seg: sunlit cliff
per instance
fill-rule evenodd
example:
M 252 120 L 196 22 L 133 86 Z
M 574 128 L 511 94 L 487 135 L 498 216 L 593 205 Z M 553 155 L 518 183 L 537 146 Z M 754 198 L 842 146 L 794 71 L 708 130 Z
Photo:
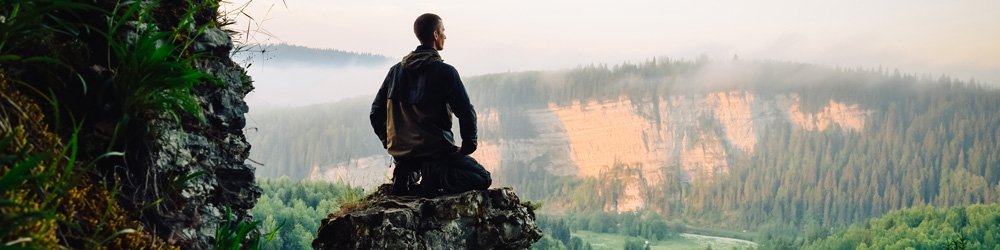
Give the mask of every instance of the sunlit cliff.
M 614 210 L 632 210 L 644 206 L 639 189 L 661 183 L 665 166 L 681 166 L 687 182 L 708 181 L 710 176 L 727 172 L 731 161 L 738 156 L 752 153 L 762 134 L 767 132 L 769 126 L 788 125 L 804 130 L 821 130 L 836 125 L 851 131 L 858 131 L 864 128 L 865 119 L 871 112 L 853 104 L 832 100 L 818 112 L 802 111 L 799 95 L 793 94 L 759 96 L 749 90 L 699 94 L 661 96 L 655 102 L 650 98 L 636 100 L 625 97 L 573 102 L 568 105 L 550 104 L 544 107 L 513 111 L 490 108 L 480 109 L 478 121 L 483 132 L 497 131 L 505 112 L 516 112 L 523 118 L 522 125 L 533 130 L 527 138 L 494 138 L 481 140 L 479 148 L 472 156 L 493 173 L 504 167 L 517 167 L 530 169 L 541 168 L 555 175 L 598 176 L 604 169 L 617 163 L 639 168 L 642 175 L 625 178 L 626 191 Z M 365 185 L 371 185 L 388 180 L 390 173 L 390 157 L 381 154 L 355 157 L 352 161 L 330 166 L 321 166 L 309 178 L 333 180 L 348 180 Z

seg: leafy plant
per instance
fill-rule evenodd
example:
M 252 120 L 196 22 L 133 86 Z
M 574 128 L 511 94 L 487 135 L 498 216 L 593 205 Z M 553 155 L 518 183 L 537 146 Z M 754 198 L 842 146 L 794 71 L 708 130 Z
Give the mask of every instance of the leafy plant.
M 97 10 L 94 6 L 67 0 L 0 0 L 0 77 L 9 82 L 19 84 L 23 88 L 32 90 L 43 99 L 48 99 L 52 103 L 51 88 L 47 94 L 40 90 L 46 90 L 42 86 L 60 85 L 78 80 L 83 92 L 86 93 L 87 89 L 82 77 L 67 62 L 66 56 L 58 53 L 53 47 L 65 46 L 65 41 L 74 39 L 91 27 L 79 21 L 78 12 Z M 34 74 L 44 76 L 31 83 L 27 83 L 4 75 L 2 71 L 15 72 L 23 72 L 27 67 L 38 71 Z M 59 129 L 58 113 L 56 115 L 56 129 Z M 69 75 L 76 76 L 65 79 Z M 57 43 L 53 40 L 63 40 Z
M 116 129 L 116 136 L 133 119 L 146 120 L 162 114 L 180 123 L 181 117 L 178 112 L 187 112 L 197 117 L 200 121 L 206 122 L 201 113 L 199 104 L 192 95 L 195 90 L 194 86 L 204 81 L 208 81 L 218 84 L 223 84 L 221 80 L 211 75 L 194 70 L 191 66 L 192 61 L 202 56 L 200 53 L 182 57 L 192 39 L 188 39 L 181 45 L 178 39 L 184 31 L 183 27 L 172 31 L 157 31 L 155 25 L 151 21 L 150 7 L 143 8 L 140 2 L 134 2 L 118 16 L 120 9 L 116 9 L 113 14 L 116 18 L 109 20 L 109 31 L 106 35 L 109 42 L 109 65 L 113 65 L 114 76 L 111 83 L 117 97 L 121 98 L 121 103 L 123 114 L 122 122 Z M 189 10 L 189 14 L 182 20 L 181 25 L 188 25 L 192 22 L 190 17 L 194 10 Z M 121 39 L 117 36 L 123 32 L 135 35 Z M 200 34 L 205 28 L 200 26 L 195 33 Z
M 124 154 L 113 152 L 97 156 L 105 145 L 109 151 L 123 149 L 117 145 L 149 126 L 151 120 L 166 118 L 181 124 L 183 117 L 193 116 L 204 124 L 200 105 L 193 95 L 196 86 L 204 82 L 223 84 L 220 79 L 193 69 L 194 61 L 207 55 L 189 50 L 196 38 L 212 25 L 196 25 L 195 15 L 208 13 L 206 9 L 218 7 L 218 1 L 186 1 L 188 8 L 171 27 L 156 27 L 164 24 L 153 11 L 158 2 L 132 1 L 119 3 L 115 9 L 102 9 L 85 1 L 61 0 L 0 0 L 0 81 L 3 91 L 0 107 L 0 221 L 0 249 L 53 249 L 59 247 L 88 249 L 111 248 L 129 249 L 170 247 L 161 240 L 142 230 L 117 204 L 119 184 L 104 184 L 88 177 L 99 159 Z M 91 55 L 76 56 L 65 53 L 107 46 L 107 64 L 92 65 Z M 110 144 L 90 143 L 94 133 L 103 136 L 102 128 L 92 131 L 95 120 L 114 126 Z M 198 172 L 167 180 L 167 191 L 176 192 L 186 188 L 188 181 L 205 173 Z M 93 67 L 101 80 L 88 85 L 76 70 Z M 92 116 L 97 112 L 105 112 L 108 104 L 121 110 L 107 118 Z M 59 122 L 71 121 L 76 125 L 73 129 L 59 129 Z M 37 102 L 51 104 L 53 109 L 39 109 Z M 89 94 L 87 87 L 101 87 Z M 78 80 L 83 86 L 70 86 Z M 115 181 L 110 175 L 104 181 Z M 80 139 L 81 127 L 86 129 Z M 89 116 L 91 123 L 83 123 Z
M 122 223 L 122 218 L 115 213 L 120 213 L 112 195 L 104 195 L 105 202 L 91 202 L 91 208 L 103 208 L 103 215 L 88 221 L 78 221 L 68 219 L 90 211 L 75 210 L 81 199 L 89 199 L 81 188 L 89 190 L 90 185 L 85 183 L 85 176 L 74 173 L 79 170 L 87 170 L 93 167 L 93 161 L 80 167 L 76 163 L 77 153 L 79 145 L 76 137 L 81 127 L 77 126 L 64 148 L 36 149 L 24 142 L 27 136 L 21 127 L 15 128 L 13 132 L 5 134 L 0 144 L 0 170 L 3 174 L 0 178 L 0 210 L 5 211 L 0 217 L 0 239 L 7 240 L 0 249 L 14 248 L 45 249 L 52 248 L 57 241 L 56 235 L 75 232 L 74 237 L 88 235 L 85 241 L 89 249 L 97 248 L 122 235 L 136 231 L 130 228 L 120 228 L 127 225 Z M 106 153 L 95 159 L 121 154 L 116 153 Z M 118 230 L 113 233 L 106 230 Z
M 10 246 L 23 245 L 29 243 L 35 238 L 41 238 L 38 232 L 25 233 L 23 229 L 44 220 L 51 220 L 55 219 L 54 211 L 41 209 L 29 205 L 18 197 L 8 197 L 4 195 L 0 197 L 0 208 L 4 212 L 0 219 L 0 239 L 15 239 L 8 242 L 0 242 L 0 249 L 5 249 Z M 27 154 L 30 148 L 22 145 L 13 149 L 13 153 L 0 155 L 0 166 L 4 166 L 0 170 L 7 170 L 0 178 L 0 194 L 10 194 L 17 189 L 23 188 L 29 181 L 37 183 L 38 179 L 43 181 L 46 176 L 34 173 L 42 162 L 51 156 L 45 152 L 32 155 Z M 15 133 L 9 133 L 0 140 L 0 149 L 5 151 L 14 144 Z M 8 170 L 5 166 L 11 166 Z
M 68 35 L 78 35 L 80 30 L 90 28 L 85 25 L 68 21 L 58 17 L 54 13 L 61 11 L 71 13 L 75 10 L 86 9 L 93 9 L 93 6 L 74 2 L 67 0 L 0 0 L 0 63 L 19 60 L 59 62 L 50 58 L 40 57 L 23 58 L 19 55 L 9 53 L 24 44 L 34 42 L 33 39 L 28 39 L 46 31 L 60 33 Z
M 213 249 L 220 250 L 258 250 L 271 241 L 276 233 L 285 224 L 283 223 L 270 231 L 265 239 L 261 242 L 259 231 L 262 221 L 258 220 L 253 222 L 247 223 L 244 221 L 239 221 L 233 224 L 232 212 L 231 208 L 227 205 L 225 216 L 223 221 L 216 231 L 216 240 Z

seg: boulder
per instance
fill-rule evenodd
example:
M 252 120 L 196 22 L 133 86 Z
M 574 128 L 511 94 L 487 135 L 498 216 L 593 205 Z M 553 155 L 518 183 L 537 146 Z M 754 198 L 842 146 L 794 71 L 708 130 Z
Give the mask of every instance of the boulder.
M 534 212 L 530 206 L 522 203 L 511 188 L 501 188 L 448 195 L 432 198 L 388 196 L 389 185 L 383 185 L 379 190 L 360 201 L 342 206 L 341 211 L 331 215 L 322 220 L 317 237 L 313 242 L 314 249 L 528 249 L 532 243 L 541 238 L 541 230 L 536 226 Z

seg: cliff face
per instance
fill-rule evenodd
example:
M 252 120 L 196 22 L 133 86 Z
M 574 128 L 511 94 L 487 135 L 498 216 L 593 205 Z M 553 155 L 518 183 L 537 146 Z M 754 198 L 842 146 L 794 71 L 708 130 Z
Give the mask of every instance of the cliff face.
M 315 249 L 528 249 L 532 243 L 541 238 L 541 232 L 534 223 L 534 214 L 529 207 L 523 205 L 511 189 L 494 189 L 482 191 L 473 191 L 429 199 L 405 197 L 386 196 L 388 184 L 359 202 L 361 207 L 353 209 L 342 206 L 342 211 L 331 215 L 322 221 L 317 238 L 312 242 Z
M 218 227 L 221 223 L 227 206 L 231 208 L 234 218 L 239 221 L 247 221 L 251 219 L 246 211 L 252 208 L 261 194 L 254 181 L 254 167 L 245 163 L 251 147 L 242 131 L 247 122 L 243 115 L 249 110 L 243 99 L 252 87 L 245 83 L 243 69 L 228 59 L 228 53 L 233 45 L 227 32 L 217 29 L 209 29 L 199 37 L 193 45 L 195 52 L 211 53 L 220 59 L 200 59 L 194 62 L 194 69 L 215 76 L 224 81 L 223 85 L 203 84 L 198 86 L 195 95 L 208 124 L 187 123 L 179 124 L 171 120 L 158 120 L 153 122 L 147 138 L 148 152 L 142 152 L 149 176 L 161 178 L 172 178 L 192 176 L 185 188 L 179 191 L 179 198 L 174 203 L 153 207 L 154 212 L 148 215 L 150 221 L 169 242 L 195 249 L 205 249 L 211 247 Z
M 234 224 L 251 220 L 246 210 L 253 207 L 260 193 L 254 182 L 254 168 L 244 163 L 251 148 L 243 133 L 247 108 L 242 98 L 252 89 L 250 77 L 229 58 L 233 43 L 218 10 L 218 1 L 98 1 L 5 1 L 0 4 L 0 23 L 5 23 L 4 34 L 0 44 L 6 44 L 0 56 L 0 86 L 5 100 L 0 107 L 0 137 L 24 136 L 25 127 L 30 133 L 31 146 L 46 150 L 37 154 L 49 157 L 51 162 L 29 161 L 16 171 L 5 161 L 0 162 L 0 170 L 5 178 L 27 173 L 40 183 L 10 181 L 19 192 L 0 194 L 2 200 L 41 201 L 39 205 L 29 203 L 6 206 L 1 214 L 6 224 L 9 215 L 28 214 L 22 222 L 35 226 L 5 225 L 27 233 L 23 236 L 4 233 L 6 247 L 32 249 L 83 248 L 136 249 L 210 249 L 229 206 Z M 1 158 L 7 159 L 12 148 L 19 158 L 28 145 L 8 146 L 7 142 L 0 142 Z M 32 208 L 10 210 L 6 207 Z
M 680 166 L 689 182 L 727 172 L 734 157 L 753 153 L 758 140 L 771 126 L 787 124 L 798 130 L 821 130 L 834 125 L 849 131 L 859 131 L 864 128 L 865 120 L 871 112 L 858 106 L 832 100 L 818 112 L 803 111 L 798 94 L 760 95 L 747 91 L 735 91 L 698 94 L 661 96 L 657 99 L 633 99 L 623 96 L 616 99 L 591 100 L 584 103 L 576 102 L 565 105 L 550 104 L 546 107 L 512 111 L 485 108 L 478 110 L 481 134 L 504 130 L 502 120 L 511 116 L 504 112 L 517 112 L 525 126 L 531 128 L 530 135 L 481 140 L 479 150 L 472 156 L 492 172 L 504 167 L 542 168 L 555 175 L 599 176 L 601 172 L 618 163 L 640 168 L 641 177 L 629 177 L 625 195 L 618 203 L 617 210 L 633 210 L 644 206 L 639 194 L 641 187 L 649 187 L 661 182 L 666 166 Z M 368 186 L 388 179 L 390 157 L 382 155 L 375 155 L 332 166 L 318 166 L 312 178 L 354 180 Z

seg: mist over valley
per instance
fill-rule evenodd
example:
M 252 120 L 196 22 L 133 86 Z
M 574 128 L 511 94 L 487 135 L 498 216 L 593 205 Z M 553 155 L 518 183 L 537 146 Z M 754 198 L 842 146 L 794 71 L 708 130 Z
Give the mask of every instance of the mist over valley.
M 389 67 L 413 49 L 412 17 L 428 11 L 443 15 L 448 32 L 447 48 L 439 53 L 458 70 L 478 114 L 479 148 L 472 156 L 493 174 L 493 187 L 511 187 L 524 200 L 544 203 L 538 211 L 538 223 L 545 235 L 532 249 L 786 249 L 989 249 L 1000 246 L 1000 230 L 995 225 L 1000 217 L 1000 96 L 996 41 L 999 21 L 984 10 L 999 7 L 995 1 L 932 2 L 740 3 L 623 2 L 612 4 L 510 1 L 491 5 L 459 3 L 330 4 L 330 15 L 362 22 L 354 24 L 312 22 L 312 11 L 293 7 L 274 16 L 296 21 L 272 25 L 330 31 L 309 35 L 273 32 L 290 43 L 308 46 L 283 48 L 292 56 L 269 55 L 252 74 L 259 89 L 248 96 L 250 111 L 246 130 L 257 175 L 275 193 L 265 203 L 292 206 L 300 185 L 331 183 L 370 190 L 390 181 L 393 162 L 374 134 L 368 120 L 372 100 Z M 352 53 L 347 57 L 317 48 L 347 48 L 384 54 Z M 305 195 L 308 205 L 319 199 Z
M 346 98 L 374 94 L 384 77 L 387 69 L 398 61 L 397 59 L 370 53 L 360 53 L 329 49 L 321 49 L 285 44 L 267 44 L 263 45 L 248 45 L 240 52 L 235 53 L 233 60 L 247 66 L 247 70 L 255 82 L 255 90 L 245 98 L 253 113 L 274 108 L 292 107 L 332 102 Z
M 994 86 L 937 76 L 906 73 L 886 68 L 844 68 L 793 62 L 707 59 L 683 60 L 659 57 L 638 63 L 586 65 L 567 70 L 500 73 L 462 77 L 478 113 L 480 148 L 472 156 L 493 173 L 496 186 L 511 186 L 528 200 L 546 200 L 545 212 L 566 213 L 653 211 L 667 218 L 681 219 L 695 225 L 754 231 L 775 220 L 792 227 L 815 225 L 824 227 L 843 226 L 895 210 L 928 204 L 942 207 L 963 206 L 1000 201 L 1000 150 L 996 142 L 1000 140 L 1000 91 Z M 261 177 L 326 180 L 371 188 L 390 179 L 391 160 L 374 136 L 367 118 L 372 97 L 364 95 L 330 103 L 253 113 L 248 138 L 255 147 L 250 158 L 263 164 L 256 170 Z

